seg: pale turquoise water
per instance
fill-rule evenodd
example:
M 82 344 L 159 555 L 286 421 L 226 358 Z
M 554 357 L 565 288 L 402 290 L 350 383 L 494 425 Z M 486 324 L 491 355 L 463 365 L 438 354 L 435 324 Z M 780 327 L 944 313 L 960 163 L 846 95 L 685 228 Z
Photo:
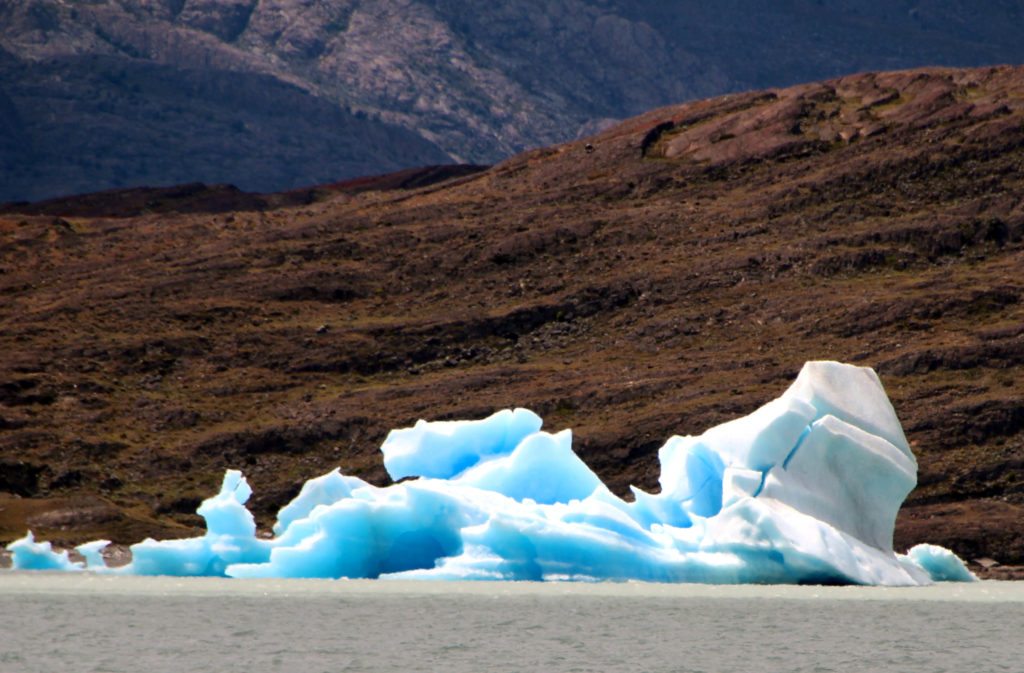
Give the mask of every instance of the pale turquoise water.
M 1024 673 L 1024 583 L 989 582 L 906 589 L 847 587 L 739 587 L 631 584 L 432 583 L 298 580 L 259 581 L 47 575 L 0 572 L 0 673 L 222 671 L 322 673 L 391 671 L 500 672 L 725 672 L 790 671 L 1009 672 Z

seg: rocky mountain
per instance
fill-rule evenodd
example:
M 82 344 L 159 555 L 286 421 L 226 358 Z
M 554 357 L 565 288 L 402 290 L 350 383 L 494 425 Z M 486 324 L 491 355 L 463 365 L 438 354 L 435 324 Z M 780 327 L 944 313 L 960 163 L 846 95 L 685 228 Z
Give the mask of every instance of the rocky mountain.
M 814 80 L 858 71 L 942 64 L 961 66 L 1024 61 L 1024 12 L 1018 2 L 992 0 L 981 5 L 955 0 L 812 0 L 699 2 L 695 0 L 511 0 L 472 4 L 439 0 L 0 0 L 0 200 L 37 199 L 109 188 L 200 181 L 234 183 L 245 190 L 274 191 L 413 166 L 445 162 L 492 163 L 520 151 L 599 131 L 614 121 L 663 105 L 727 92 Z
M 30 527 L 44 537 L 70 543 L 101 535 L 121 542 L 195 532 L 197 502 L 215 490 L 225 468 L 243 468 L 255 489 L 253 504 L 262 528 L 306 479 L 337 467 L 380 484 L 387 480 L 377 448 L 388 430 L 426 418 L 476 418 L 518 404 L 538 411 L 551 431 L 572 426 L 578 453 L 619 493 L 632 483 L 656 491 L 657 449 L 672 434 L 691 434 L 751 411 L 779 394 L 808 359 L 836 359 L 875 367 L 886 386 L 920 462 L 919 482 L 897 522 L 897 547 L 927 540 L 949 546 L 965 557 L 1024 562 L 1024 67 L 922 70 L 853 76 L 789 88 L 754 91 L 653 110 L 588 138 L 521 154 L 487 170 L 411 172 L 271 198 L 200 186 L 172 190 L 99 194 L 0 215 L 0 435 L 0 540 L 14 539 Z

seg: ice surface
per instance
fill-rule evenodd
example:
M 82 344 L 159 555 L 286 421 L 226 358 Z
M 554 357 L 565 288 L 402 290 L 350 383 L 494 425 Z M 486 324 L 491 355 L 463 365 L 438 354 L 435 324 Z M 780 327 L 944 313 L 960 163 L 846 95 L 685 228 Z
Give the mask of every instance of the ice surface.
M 565 430 L 554 435 L 543 432 L 537 432 L 524 438 L 508 456 L 492 459 L 468 470 L 455 479 L 456 483 L 502 494 L 519 501 L 531 500 L 538 503 L 551 504 L 583 499 L 591 494 L 602 484 L 595 474 L 576 456 L 571 447 L 571 430 Z
M 263 562 L 269 557 L 270 543 L 257 538 L 254 517 L 244 506 L 252 492 L 241 472 L 229 469 L 225 474 L 220 493 L 202 503 L 196 512 L 206 520 L 207 533 L 203 537 L 161 541 L 149 539 L 131 546 L 133 559 L 131 564 L 120 570 L 125 573 L 144 575 L 206 575 L 223 576 L 229 564 Z
M 381 447 L 385 467 L 393 480 L 414 476 L 448 479 L 486 459 L 511 453 L 524 438 L 540 430 L 543 421 L 535 414 L 527 409 L 502 410 L 481 421 L 450 421 L 428 422 L 420 419 L 412 428 L 392 430 Z
M 97 540 L 80 545 L 75 548 L 83 557 L 85 562 L 86 569 L 98 569 L 106 567 L 102 555 L 103 549 L 109 545 L 111 541 L 105 540 Z
M 147 540 L 132 547 L 133 563 L 115 571 L 102 566 L 102 541 L 79 547 L 91 570 L 140 574 L 293 577 L 548 580 L 639 580 L 669 582 L 811 582 L 907 585 L 974 578 L 950 551 L 923 544 L 900 556 L 892 550 L 893 525 L 899 507 L 916 482 L 916 463 L 890 402 L 873 370 L 832 362 L 810 362 L 785 394 L 747 416 L 711 429 L 699 436 L 671 437 L 660 450 L 660 493 L 634 489 L 632 502 L 616 497 L 573 452 L 571 431 L 541 432 L 541 419 L 526 409 L 505 410 L 479 421 L 418 422 L 414 427 L 392 431 L 381 448 L 391 478 L 420 477 L 380 488 L 334 471 L 307 482 L 297 497 L 279 512 L 273 539 L 258 539 L 254 519 L 245 506 L 252 491 L 240 472 L 228 470 L 219 494 L 205 501 L 197 511 L 207 522 L 204 537 L 165 541 Z M 10 545 L 16 569 L 79 570 L 83 568 L 29 536 Z
M 967 569 L 963 561 L 949 550 L 939 546 L 930 544 L 920 544 L 911 548 L 905 558 L 925 570 L 933 581 L 952 581 L 957 582 L 976 581 L 977 577 Z
M 31 531 L 25 537 L 15 541 L 7 546 L 7 550 L 12 552 L 12 568 L 16 570 L 81 570 L 83 566 L 70 560 L 68 551 L 64 551 L 60 553 L 54 552 L 50 542 L 36 542 Z
M 895 519 L 900 505 L 916 484 L 916 465 L 887 440 L 866 432 L 831 415 L 813 422 L 798 447 L 784 464 L 774 466 L 768 471 L 759 497 L 787 504 L 879 549 L 890 550 Z M 858 474 L 862 478 L 849 478 Z
M 307 518 L 316 505 L 328 505 L 351 496 L 352 491 L 369 485 L 357 477 L 341 475 L 339 470 L 336 468 L 330 472 L 320 477 L 308 480 L 303 486 L 298 496 L 278 512 L 277 520 L 273 528 L 275 535 L 281 535 L 295 520 Z

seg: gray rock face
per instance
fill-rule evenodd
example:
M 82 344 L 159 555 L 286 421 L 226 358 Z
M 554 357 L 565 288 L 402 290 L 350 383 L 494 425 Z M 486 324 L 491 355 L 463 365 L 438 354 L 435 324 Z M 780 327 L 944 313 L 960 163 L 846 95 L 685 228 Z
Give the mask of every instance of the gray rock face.
M 225 41 L 233 41 L 244 31 L 257 4 L 257 0 L 186 0 L 176 17 L 176 23 L 210 33 Z M 167 8 L 173 10 L 173 6 Z
M 51 0 L 0 0 L 0 109 L 0 165 L 19 165 L 16 175 L 5 169 L 0 199 L 51 197 L 72 190 L 127 186 L 145 181 L 229 180 L 249 189 L 282 189 L 321 179 L 351 177 L 351 169 L 377 172 L 428 161 L 492 162 L 527 148 L 566 140 L 659 105 L 741 89 L 781 85 L 854 71 L 936 64 L 967 65 L 1024 60 L 1024 12 L 1018 3 L 997 3 L 980 13 L 958 0 L 841 3 L 812 0 L 698 2 L 694 0 L 509 0 L 472 4 L 454 0 Z M 308 105 L 332 110 L 346 121 L 312 126 L 297 116 Z M 390 147 L 368 144 L 350 134 L 352 125 L 374 130 Z M 169 146 L 196 148 L 169 160 L 163 149 Z M 199 148 L 215 147 L 223 159 L 210 163 Z M 224 127 L 249 134 L 247 143 L 224 133 Z M 201 94 L 196 82 L 222 82 Z M 60 157 L 79 167 L 52 167 Z M 285 166 L 272 167 L 275 154 Z M 289 111 L 295 123 L 280 120 Z

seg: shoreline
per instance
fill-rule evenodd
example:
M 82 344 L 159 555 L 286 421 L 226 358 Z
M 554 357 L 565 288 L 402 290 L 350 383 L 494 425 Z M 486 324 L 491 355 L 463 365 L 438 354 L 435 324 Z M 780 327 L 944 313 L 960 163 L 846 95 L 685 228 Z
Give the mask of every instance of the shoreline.
M 121 599 L 130 597 L 150 601 L 212 598 L 299 601 L 341 601 L 348 604 L 397 599 L 421 602 L 503 599 L 509 601 L 615 600 L 634 601 L 656 605 L 678 601 L 721 601 L 725 603 L 755 599 L 790 603 L 906 603 L 1011 604 L 1024 605 L 1024 583 L 999 581 L 937 583 L 926 586 L 900 586 L 656 583 L 634 581 L 602 582 L 365 580 L 280 578 L 240 579 L 213 577 L 135 576 L 19 571 L 0 574 L 0 599 L 17 602 L 23 598 L 35 600 Z
M 982 581 L 1005 582 L 1017 582 L 1024 581 L 1024 566 L 1002 565 L 998 564 L 990 565 L 987 559 L 985 564 L 980 563 L 976 560 L 966 561 L 967 568 Z M 105 561 L 110 568 L 116 568 L 124 566 L 131 562 L 130 545 L 110 544 L 102 552 Z M 11 569 L 11 559 L 13 554 L 0 546 L 0 571 Z M 58 553 L 67 550 L 72 561 L 83 561 L 83 557 L 73 549 L 67 549 L 55 546 L 53 550 Z M 702 586 L 763 586 L 761 585 L 718 585 L 711 584 Z M 799 586 L 797 585 L 771 585 L 775 586 Z M 44 571 L 26 571 L 30 572 L 46 572 Z M 442 584 L 447 583 L 443 581 L 437 581 Z M 619 582 L 609 582 L 614 585 Z M 383 580 L 389 582 L 393 580 Z

